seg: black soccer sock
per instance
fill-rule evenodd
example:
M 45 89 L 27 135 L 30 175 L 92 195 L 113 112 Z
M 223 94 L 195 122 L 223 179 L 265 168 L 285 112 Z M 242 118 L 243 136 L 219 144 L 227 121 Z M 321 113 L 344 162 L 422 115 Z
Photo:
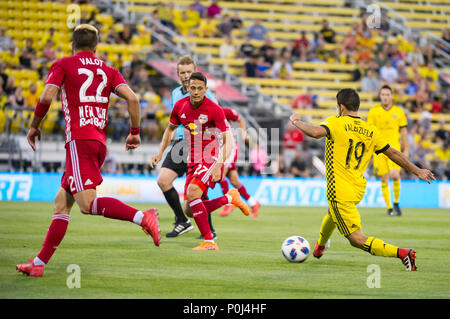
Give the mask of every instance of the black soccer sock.
M 172 209 L 175 215 L 175 223 L 183 223 L 188 221 L 188 219 L 185 215 L 181 206 L 178 193 L 173 186 L 172 188 L 165 192 L 163 192 L 165 198 L 167 202 Z
M 215 230 L 212 224 L 212 219 L 211 214 L 208 214 L 208 219 L 211 232 L 215 232 Z

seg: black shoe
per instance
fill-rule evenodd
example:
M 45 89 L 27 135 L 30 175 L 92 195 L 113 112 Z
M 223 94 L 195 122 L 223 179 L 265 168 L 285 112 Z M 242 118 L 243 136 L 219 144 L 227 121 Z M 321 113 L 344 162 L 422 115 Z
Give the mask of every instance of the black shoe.
M 216 240 L 218 238 L 216 232 L 214 231 L 212 232 L 213 240 Z M 197 237 L 195 238 L 197 239 L 203 239 L 205 238 L 201 235 Z
M 394 212 L 392 208 L 391 208 L 387 210 L 387 215 L 390 216 L 394 216 Z
M 402 212 L 400 208 L 398 203 L 395 204 L 394 202 L 394 209 L 397 216 L 401 216 L 402 214 Z
M 175 223 L 174 229 L 170 232 L 166 234 L 166 237 L 170 238 L 171 237 L 176 237 L 193 229 L 194 228 L 190 221 L 186 221 L 188 222 L 180 223 Z

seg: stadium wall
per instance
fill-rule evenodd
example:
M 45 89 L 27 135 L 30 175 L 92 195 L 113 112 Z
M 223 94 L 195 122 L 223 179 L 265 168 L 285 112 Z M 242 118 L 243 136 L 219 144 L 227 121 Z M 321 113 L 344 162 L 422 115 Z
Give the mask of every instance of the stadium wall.
M 256 177 L 240 177 L 241 181 L 246 187 L 249 193 L 257 199 L 263 205 L 286 206 L 326 206 L 326 184 L 324 179 Z M 53 201 L 56 193 L 60 187 L 61 173 L 0 173 L 0 201 Z M 156 176 L 148 175 L 143 176 L 129 175 L 104 175 L 104 180 L 97 193 L 101 196 L 111 196 L 127 202 L 165 203 L 165 198 L 157 185 Z M 400 202 L 402 207 L 429 208 L 450 208 L 450 182 L 437 181 L 430 184 L 422 181 L 403 180 L 402 184 Z M 365 197 L 358 206 L 365 207 L 385 207 L 379 181 L 375 180 L 368 180 Z M 184 188 L 184 178 L 175 179 L 174 186 L 179 192 L 181 199 Z M 221 196 L 222 192 L 219 185 L 208 194 L 210 198 Z

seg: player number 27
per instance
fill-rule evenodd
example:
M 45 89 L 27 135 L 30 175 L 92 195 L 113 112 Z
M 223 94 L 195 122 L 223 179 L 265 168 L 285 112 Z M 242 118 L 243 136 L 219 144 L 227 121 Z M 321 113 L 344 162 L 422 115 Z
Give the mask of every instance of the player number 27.
M 353 145 L 354 143 L 353 139 L 349 139 L 349 147 L 347 152 L 346 161 L 346 168 L 349 169 L 350 167 L 350 162 L 353 154 L 357 161 L 357 165 L 353 169 L 358 169 L 361 163 L 365 150 L 365 143 L 360 141 Z
M 107 76 L 103 70 L 97 67 L 96 73 L 102 77 L 102 82 L 98 86 L 96 92 L 96 96 L 87 96 L 86 93 L 87 89 L 91 86 L 94 78 L 94 72 L 88 69 L 84 68 L 78 68 L 78 74 L 80 75 L 82 74 L 87 75 L 87 78 L 80 88 L 79 94 L 80 102 L 89 102 L 108 103 L 108 98 L 101 95 L 103 90 L 107 83 Z

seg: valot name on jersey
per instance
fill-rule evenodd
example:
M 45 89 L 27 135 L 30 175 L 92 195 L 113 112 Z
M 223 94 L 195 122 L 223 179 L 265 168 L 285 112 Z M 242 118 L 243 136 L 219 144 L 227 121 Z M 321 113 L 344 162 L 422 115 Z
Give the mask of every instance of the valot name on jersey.
M 103 65 L 103 61 L 99 59 L 92 59 L 88 57 L 84 58 L 79 58 L 79 59 L 83 65 L 97 65 L 101 66 Z

